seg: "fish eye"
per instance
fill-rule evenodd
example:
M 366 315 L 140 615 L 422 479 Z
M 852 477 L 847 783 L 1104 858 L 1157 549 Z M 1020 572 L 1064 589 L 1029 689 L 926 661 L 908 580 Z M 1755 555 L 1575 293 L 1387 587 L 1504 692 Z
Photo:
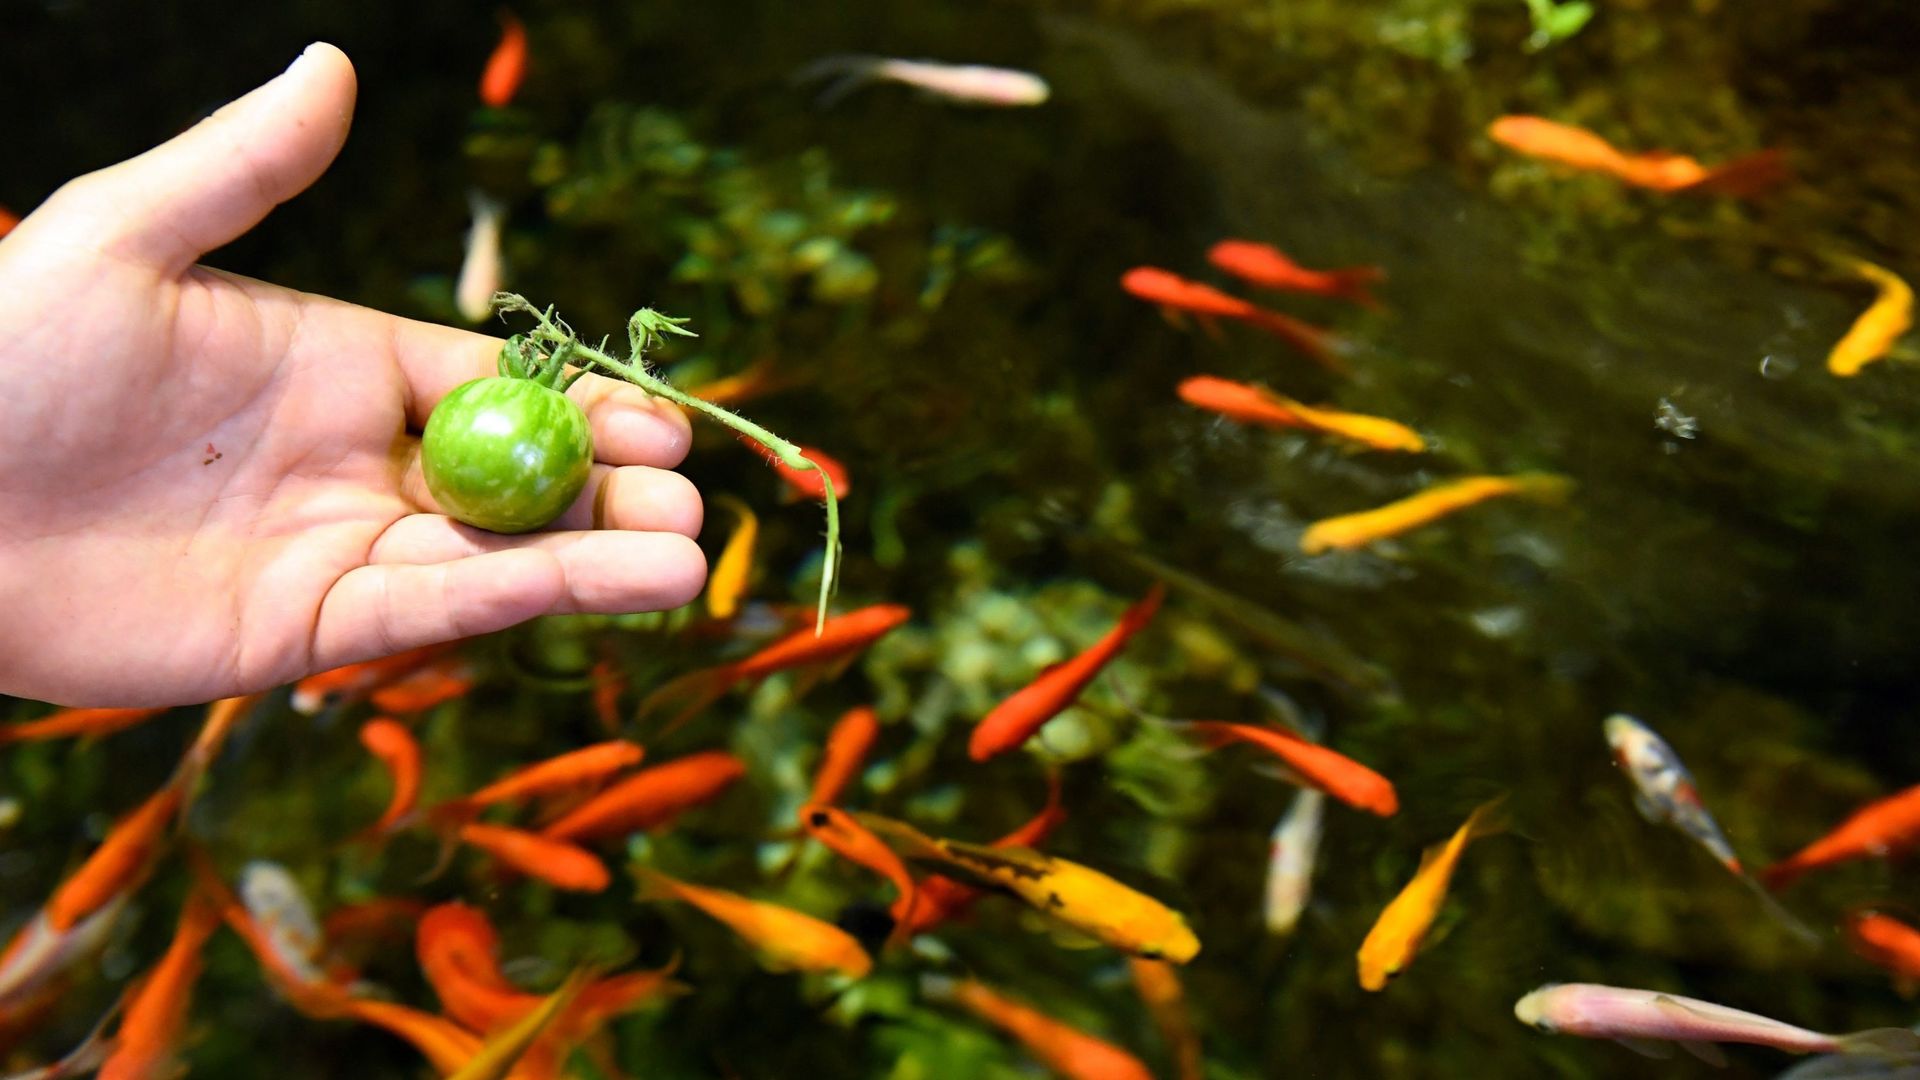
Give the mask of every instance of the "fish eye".
M 1402 971 L 1400 967 L 1390 967 L 1384 971 L 1386 981 L 1391 982 L 1398 978 Z
M 1138 954 L 1143 959 L 1155 961 L 1163 960 L 1165 958 L 1164 953 L 1156 949 L 1141 949 Z
M 815 810 L 809 815 L 808 820 L 810 825 L 816 828 L 825 828 L 830 822 L 830 817 L 824 810 Z

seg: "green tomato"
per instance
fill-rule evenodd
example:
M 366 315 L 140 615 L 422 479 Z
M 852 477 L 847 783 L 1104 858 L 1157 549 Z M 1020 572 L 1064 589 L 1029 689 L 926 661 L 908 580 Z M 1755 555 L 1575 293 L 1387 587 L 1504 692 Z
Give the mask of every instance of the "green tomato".
M 427 487 L 444 512 L 462 522 L 498 533 L 523 533 L 547 525 L 569 507 L 587 483 L 593 454 L 588 421 L 580 407 L 563 393 L 521 378 L 483 377 L 456 387 L 430 414 L 423 436 L 423 470 Z

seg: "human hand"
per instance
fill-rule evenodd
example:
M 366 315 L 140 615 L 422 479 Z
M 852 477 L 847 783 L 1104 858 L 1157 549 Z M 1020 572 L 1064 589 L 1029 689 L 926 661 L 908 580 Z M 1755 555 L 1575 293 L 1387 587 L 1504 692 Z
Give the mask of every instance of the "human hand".
M 459 383 L 494 372 L 499 339 L 410 320 L 194 265 L 318 179 L 345 141 L 356 87 L 352 67 L 338 48 L 312 45 L 285 73 L 149 153 L 66 184 L 0 243 L 0 366 L 7 383 L 0 407 L 0 692 L 76 705 L 181 705 L 267 688 L 327 668 L 509 626 L 539 614 L 652 610 L 689 602 L 704 583 L 699 493 L 674 471 L 691 442 L 687 419 L 675 408 L 617 381 L 588 375 L 570 391 L 589 413 L 598 460 L 586 492 L 550 531 L 510 537 L 481 532 L 438 514 L 421 478 L 419 433 L 433 405 Z

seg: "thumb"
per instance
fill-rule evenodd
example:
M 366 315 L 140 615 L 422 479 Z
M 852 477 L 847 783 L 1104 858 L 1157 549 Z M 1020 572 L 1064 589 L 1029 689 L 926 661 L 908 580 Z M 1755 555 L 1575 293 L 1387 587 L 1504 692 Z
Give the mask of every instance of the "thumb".
M 346 139 L 355 95 L 355 76 L 349 59 L 332 44 L 311 44 L 281 75 L 225 106 L 195 126 L 150 151 L 75 181 L 64 194 L 70 210 L 92 221 L 99 249 L 172 274 L 182 271 L 205 253 L 242 235 L 278 206 L 311 185 L 334 159 Z

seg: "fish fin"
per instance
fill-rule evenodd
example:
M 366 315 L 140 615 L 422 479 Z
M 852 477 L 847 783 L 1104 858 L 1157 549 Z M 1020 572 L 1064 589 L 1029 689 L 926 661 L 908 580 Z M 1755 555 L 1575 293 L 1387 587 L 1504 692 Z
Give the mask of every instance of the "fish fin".
M 1295 770 L 1277 762 L 1263 762 L 1249 767 L 1251 772 L 1272 779 L 1277 780 L 1302 789 L 1319 790 L 1308 779 Z
M 1890 1027 L 1872 1029 L 1836 1036 L 1837 1049 L 1839 1053 L 1853 1055 L 1870 1055 L 1888 1057 L 1907 1057 L 1920 1054 L 1920 1034 L 1911 1029 Z
M 503 201 L 486 193 L 476 187 L 468 189 L 467 198 L 471 215 L 477 221 L 485 219 L 499 220 L 505 213 L 505 205 Z
M 1507 795 L 1503 793 L 1473 809 L 1463 828 L 1467 842 L 1504 832 L 1509 828 L 1511 823 L 1505 808 Z
M 1576 483 L 1570 478 L 1562 475 L 1536 472 L 1520 474 L 1514 477 L 1517 493 L 1546 503 L 1557 504 L 1565 502 L 1576 487 Z
M 1739 878 L 1753 893 L 1768 916 L 1802 942 L 1809 945 L 1817 945 L 1821 940 L 1821 934 L 1787 910 L 1758 882 L 1748 875 L 1740 873 Z
M 1776 148 L 1761 151 L 1730 160 L 1710 169 L 1704 177 L 1682 190 L 1746 197 L 1758 196 L 1790 179 L 1792 174 L 1780 150 Z
M 830 108 L 856 90 L 872 82 L 883 61 L 878 57 L 856 54 L 837 54 L 820 58 L 797 70 L 790 80 L 796 84 L 830 79 L 825 88 L 815 99 L 815 107 L 822 109 Z
M 636 901 L 672 901 L 682 899 L 678 887 L 680 883 L 670 876 L 646 866 L 635 864 L 630 869 L 636 880 L 637 887 L 635 897 Z
M 1159 310 L 1164 321 L 1172 328 L 1183 331 L 1188 328 L 1188 321 L 1185 315 L 1178 309 L 1165 305 L 1160 305 Z
M 1665 816 L 1661 808 L 1643 792 L 1636 790 L 1633 797 L 1633 804 L 1637 812 L 1647 821 L 1653 823 L 1664 823 Z
M 1894 990 L 1905 1000 L 1911 1000 L 1915 995 L 1916 991 L 1920 989 L 1920 982 L 1910 975 L 1897 975 L 1893 982 Z
M 641 700 L 635 714 L 635 722 L 643 721 L 669 702 L 683 700 L 687 703 L 664 725 L 654 738 L 664 737 L 701 713 L 722 695 L 736 681 L 731 664 L 699 670 L 673 679 L 655 689 Z
M 1672 1050 L 1667 1044 L 1653 1040 L 1626 1036 L 1615 1038 L 1617 1043 L 1636 1053 L 1649 1058 L 1664 1060 L 1672 1058 Z
M 1681 1048 L 1692 1056 L 1716 1068 L 1725 1068 L 1727 1064 L 1727 1057 L 1715 1044 L 1697 1040 L 1685 1040 L 1677 1043 Z
M 1770 892 L 1779 892 L 1790 885 L 1806 872 L 1807 868 L 1797 864 L 1793 859 L 1789 858 L 1766 868 L 1760 872 L 1758 879 L 1761 885 Z
M 1245 316 L 1245 321 L 1279 337 L 1325 370 L 1340 375 L 1350 374 L 1350 370 L 1342 357 L 1347 347 L 1344 341 L 1332 332 L 1280 313 L 1263 309 L 1257 309 Z
M 885 840 L 908 857 L 944 863 L 950 858 L 939 842 L 908 823 L 881 815 L 854 810 L 851 815 L 858 823 Z
M 1212 316 L 1196 314 L 1194 318 L 1197 323 L 1214 342 L 1225 344 L 1226 336 L 1219 323 L 1218 319 Z

